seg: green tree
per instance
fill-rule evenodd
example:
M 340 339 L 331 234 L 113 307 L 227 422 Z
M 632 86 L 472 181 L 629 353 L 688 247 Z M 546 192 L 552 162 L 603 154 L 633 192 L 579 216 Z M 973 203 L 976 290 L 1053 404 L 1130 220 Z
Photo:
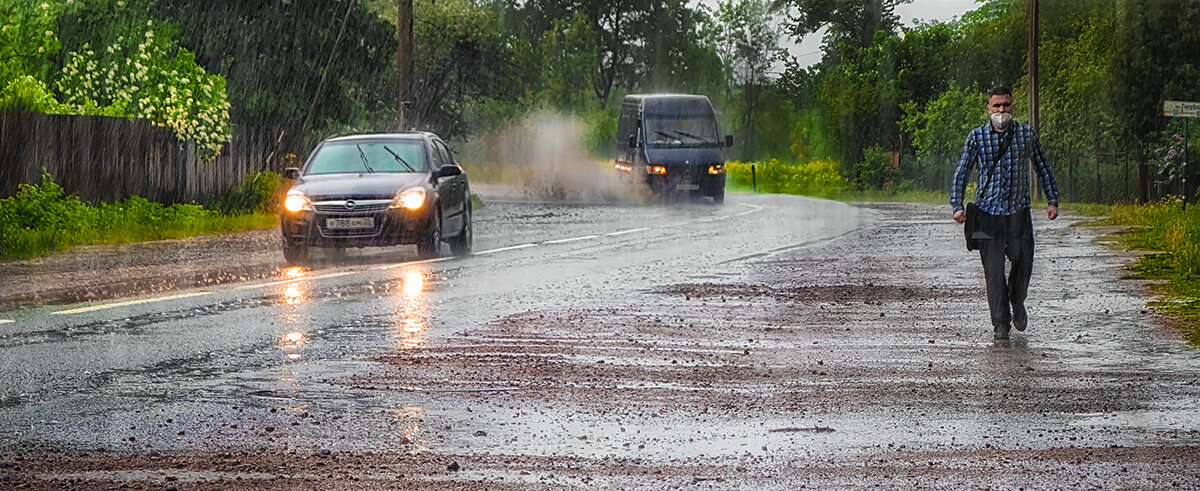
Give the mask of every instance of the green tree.
M 473 5 L 469 0 L 430 0 L 414 2 L 414 37 L 416 66 L 414 90 L 415 94 L 413 113 L 419 123 L 448 137 L 462 135 L 467 131 L 463 124 L 468 106 L 474 100 L 496 96 L 515 98 L 516 92 L 506 90 L 508 86 L 505 74 L 512 65 L 508 42 L 501 29 L 498 15 L 494 11 Z
M 875 33 L 880 30 L 891 34 L 899 28 L 899 17 L 893 12 L 897 5 L 908 3 L 912 0 L 776 0 L 776 5 L 790 7 L 795 13 L 789 32 L 797 39 L 816 32 L 823 27 L 828 29 L 823 42 L 828 46 L 835 46 L 841 42 L 856 47 L 869 47 L 876 41 Z
M 396 105 L 395 94 L 395 15 L 390 21 L 362 5 L 355 5 L 346 18 L 350 0 L 269 0 L 250 2 L 231 0 L 192 1 L 184 0 L 153 0 L 153 14 L 177 27 L 179 43 L 195 53 L 198 65 L 226 78 L 231 120 L 234 125 L 276 128 L 283 132 L 283 142 L 303 142 L 310 136 L 298 134 L 314 99 L 318 102 L 313 118 L 316 135 L 327 133 L 330 127 L 369 130 L 394 129 Z M 334 43 L 345 17 L 347 24 L 341 43 Z M 328 80 L 317 94 L 323 69 L 328 71 Z
M 967 88 L 953 87 L 928 103 L 923 109 L 919 109 L 917 103 L 910 101 L 903 105 L 904 116 L 899 125 L 909 137 L 916 149 L 917 163 L 911 168 L 903 170 L 906 178 L 929 187 L 944 189 L 949 174 L 961 153 L 962 146 L 968 132 L 973 128 L 983 123 L 984 105 L 985 101 L 981 91 L 977 87 Z
M 540 99 L 554 107 L 570 109 L 586 107 L 595 100 L 589 88 L 593 86 L 593 78 L 595 73 L 590 62 L 596 58 L 597 45 L 595 33 L 590 22 L 582 13 L 577 12 L 569 19 L 557 19 L 551 28 L 542 33 L 540 49 L 542 54 L 541 69 L 545 88 Z
M 58 33 L 58 20 L 65 6 L 57 2 L 45 2 L 31 3 L 27 1 L 0 0 L 0 110 L 29 110 L 56 113 L 65 111 L 58 103 L 47 83 L 56 68 L 56 56 L 61 48 Z
M 589 21 L 596 40 L 594 58 L 589 62 L 591 89 L 596 99 L 606 107 L 614 91 L 655 91 L 670 90 L 701 92 L 710 87 L 719 87 L 722 81 L 719 62 L 712 48 L 701 42 L 701 32 L 707 21 L 707 16 L 689 6 L 685 0 L 620 0 L 609 2 L 590 0 L 532 0 L 527 2 L 503 1 L 492 3 L 501 8 L 505 26 L 512 37 L 523 37 L 533 33 L 537 36 L 555 28 L 555 21 L 572 19 L 579 12 Z
M 763 103 L 763 88 L 769 84 L 769 71 L 773 64 L 783 59 L 786 53 L 780 46 L 777 13 L 768 0 L 730 0 L 719 2 L 714 16 L 715 20 L 714 26 L 707 35 L 723 62 L 729 85 L 741 91 L 740 106 L 742 115 L 740 123 L 742 145 L 746 156 L 756 155 L 755 143 L 759 125 L 757 115 Z
M 1162 100 L 1200 100 L 1200 54 L 1195 47 L 1200 45 L 1200 6 L 1194 2 L 1181 0 L 1125 0 L 1117 5 L 1120 20 L 1116 34 L 1116 64 L 1122 68 L 1118 76 L 1120 96 L 1115 105 L 1116 112 L 1127 129 L 1131 150 L 1145 159 L 1151 158 L 1153 150 L 1158 147 L 1169 122 L 1162 115 Z

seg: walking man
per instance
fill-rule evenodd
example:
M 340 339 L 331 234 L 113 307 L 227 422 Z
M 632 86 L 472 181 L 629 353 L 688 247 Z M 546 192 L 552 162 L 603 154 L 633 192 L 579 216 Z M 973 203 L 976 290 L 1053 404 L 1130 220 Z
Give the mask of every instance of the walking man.
M 967 178 L 972 170 L 978 170 L 975 203 L 981 212 L 992 216 L 980 223 L 988 223 L 991 239 L 982 241 L 979 247 L 984 273 L 991 320 L 995 340 L 1008 340 L 1012 326 L 1023 332 L 1027 326 L 1026 300 L 1032 269 L 1034 245 L 1030 204 L 1028 162 L 1032 162 L 1048 201 L 1047 216 L 1052 221 L 1058 216 L 1058 188 L 1049 163 L 1035 131 L 1030 127 L 1013 120 L 1013 97 L 1009 87 L 998 87 L 990 90 L 986 109 L 989 115 L 989 122 L 972 130 L 967 136 L 960 159 L 954 172 L 950 198 L 954 220 L 962 224 L 967 218 L 963 203 Z M 1005 257 L 1011 262 L 1011 270 L 1005 275 Z

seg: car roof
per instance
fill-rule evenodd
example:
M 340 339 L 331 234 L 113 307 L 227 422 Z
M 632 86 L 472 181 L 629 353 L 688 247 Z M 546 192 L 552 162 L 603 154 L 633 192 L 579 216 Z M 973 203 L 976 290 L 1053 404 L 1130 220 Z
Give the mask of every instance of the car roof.
M 408 140 L 419 139 L 438 138 L 435 134 L 428 132 L 404 132 L 400 133 L 385 133 L 363 134 L 348 135 L 328 138 L 323 141 L 328 142 L 334 142 L 357 141 L 387 139 L 395 139 L 399 140 L 404 139 Z

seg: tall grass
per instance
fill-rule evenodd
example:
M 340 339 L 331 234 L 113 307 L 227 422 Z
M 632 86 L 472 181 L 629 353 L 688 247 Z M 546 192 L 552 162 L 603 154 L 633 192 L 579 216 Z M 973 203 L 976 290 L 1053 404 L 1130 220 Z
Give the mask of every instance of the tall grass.
M 82 245 L 134 242 L 179 238 L 196 235 L 231 232 L 274 227 L 277 219 L 269 210 L 271 197 L 277 192 L 275 186 L 264 192 L 269 182 L 282 183 L 278 176 L 252 177 L 244 186 L 231 192 L 235 197 L 217 201 L 226 203 L 227 215 L 193 204 L 165 205 L 134 196 L 121 202 L 89 204 L 65 192 L 47 172 L 39 185 L 21 185 L 15 197 L 0 199 L 0 259 L 19 259 L 43 256 L 52 251 Z M 245 196 L 253 194 L 266 197 L 264 202 L 253 202 Z
M 1128 226 L 1132 228 L 1122 236 L 1122 243 L 1134 249 L 1165 252 L 1170 258 L 1164 264 L 1180 277 L 1200 279 L 1200 210 L 1193 206 L 1184 211 L 1181 202 L 1176 199 L 1170 199 L 1156 203 L 1140 205 L 1118 204 L 1112 206 L 1109 218 L 1103 223 Z

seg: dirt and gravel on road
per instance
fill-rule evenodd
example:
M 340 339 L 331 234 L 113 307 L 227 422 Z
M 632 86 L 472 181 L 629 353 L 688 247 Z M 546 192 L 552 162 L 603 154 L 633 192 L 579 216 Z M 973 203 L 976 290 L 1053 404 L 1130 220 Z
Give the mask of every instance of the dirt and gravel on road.
M 667 283 L 610 300 L 611 306 L 538 309 L 496 319 L 413 349 L 369 354 L 378 368 L 368 377 L 353 374 L 331 382 L 350 392 L 411 393 L 418 403 L 395 414 L 395 438 L 379 448 L 330 448 L 305 442 L 305 427 L 349 425 L 341 415 L 297 413 L 281 425 L 286 406 L 218 422 L 240 436 L 241 447 L 204 450 L 23 448 L 0 457 L 0 487 L 106 489 L 114 487 L 232 487 L 262 489 L 518 489 L 605 488 L 773 489 L 890 487 L 967 488 L 1197 488 L 1200 478 L 1200 358 L 1163 319 L 1147 308 L 1141 283 L 1120 279 L 1133 256 L 1096 245 L 1097 230 L 1070 227 L 1071 215 L 1055 222 L 1035 221 L 1039 248 L 1031 290 L 1029 331 L 1008 342 L 991 341 L 978 257 L 961 249 L 961 234 L 940 206 L 868 204 L 874 218 L 854 232 L 826 241 L 722 263 L 704 279 Z M 182 284 L 226 276 L 221 268 L 206 274 L 203 265 L 222 265 L 229 255 L 210 252 L 218 245 L 270 270 L 279 261 L 273 237 L 254 232 L 192 246 L 146 249 L 134 259 L 101 247 L 83 252 L 94 271 L 75 278 L 117 284 L 123 280 L 97 271 L 135 271 L 120 284 L 135 284 L 159 277 L 148 270 L 170 271 L 150 284 Z M 37 270 L 71 275 L 69 259 L 57 257 L 19 269 L 26 285 L 54 284 L 34 277 Z

